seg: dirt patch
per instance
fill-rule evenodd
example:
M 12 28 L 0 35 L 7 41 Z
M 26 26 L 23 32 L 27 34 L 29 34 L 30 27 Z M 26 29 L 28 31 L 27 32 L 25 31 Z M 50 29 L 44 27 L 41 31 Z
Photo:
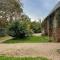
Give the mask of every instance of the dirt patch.
M 19 44 L 0 44 L 0 55 L 5 55 L 9 56 L 7 55 L 12 56 L 37 56 L 37 57 L 41 56 L 46 57 L 53 60 L 60 60 L 60 55 L 57 51 L 58 48 L 59 50 L 60 46 L 60 43 L 21 43 Z

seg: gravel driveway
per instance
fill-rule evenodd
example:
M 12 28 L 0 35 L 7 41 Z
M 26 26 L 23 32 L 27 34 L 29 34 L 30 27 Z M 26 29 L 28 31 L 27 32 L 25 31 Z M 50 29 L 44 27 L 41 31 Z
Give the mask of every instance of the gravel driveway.
M 60 55 L 57 51 L 58 48 L 59 50 L 60 47 L 60 43 L 22 43 L 18 44 L 0 44 L 0 54 L 3 55 L 16 56 L 33 56 L 33 57 L 37 56 L 41 56 L 49 58 L 51 60 L 51 59 L 54 60 L 60 60 Z

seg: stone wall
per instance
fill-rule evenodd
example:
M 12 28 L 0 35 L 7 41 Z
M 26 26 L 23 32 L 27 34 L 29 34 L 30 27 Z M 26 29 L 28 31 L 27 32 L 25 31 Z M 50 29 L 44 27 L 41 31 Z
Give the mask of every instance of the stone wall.
M 48 35 L 50 40 L 51 40 L 50 38 L 50 37 L 54 38 L 52 40 L 57 42 L 60 42 L 60 8 L 59 8 L 55 11 L 45 19 L 43 24 L 45 25 L 43 27 L 45 36 L 47 34 Z
M 60 21 L 59 23 L 60 19 L 60 8 L 56 10 L 53 23 L 53 35 L 54 41 L 59 42 L 60 42 Z

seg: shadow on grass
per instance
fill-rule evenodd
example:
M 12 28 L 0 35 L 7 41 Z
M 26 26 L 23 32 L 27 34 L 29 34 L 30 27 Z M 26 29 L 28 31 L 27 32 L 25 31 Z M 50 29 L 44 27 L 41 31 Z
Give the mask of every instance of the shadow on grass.
M 3 42 L 4 43 L 45 43 L 49 41 L 48 38 L 49 37 L 43 36 L 31 36 L 31 37 L 19 38 L 13 38 Z
M 5 41 L 2 43 L 22 43 L 26 42 L 32 38 L 30 37 L 27 37 L 23 38 L 13 38 Z
M 30 39 L 32 37 L 26 37 L 22 38 L 14 38 L 9 40 L 24 40 L 22 41 Z

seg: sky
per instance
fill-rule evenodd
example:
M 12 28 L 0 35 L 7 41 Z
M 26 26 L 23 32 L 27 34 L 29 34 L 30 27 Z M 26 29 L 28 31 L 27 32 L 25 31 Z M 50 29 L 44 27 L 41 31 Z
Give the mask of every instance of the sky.
M 36 20 L 41 19 L 43 20 L 50 12 L 53 8 L 58 2 L 59 1 L 60 1 L 60 0 L 26 0 L 22 0 L 23 5 L 23 9 L 24 13 L 30 17 L 32 21 Z

